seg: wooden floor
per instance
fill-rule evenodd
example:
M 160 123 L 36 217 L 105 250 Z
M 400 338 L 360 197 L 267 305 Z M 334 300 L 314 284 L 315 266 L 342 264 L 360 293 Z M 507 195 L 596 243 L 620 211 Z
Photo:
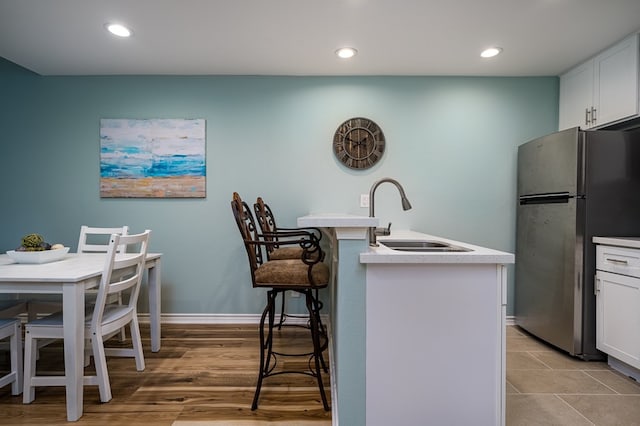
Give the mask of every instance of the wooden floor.
M 126 426 L 141 425 L 168 426 L 177 421 L 181 425 L 194 421 L 218 421 L 214 424 L 256 424 L 278 422 L 322 426 L 331 424 L 331 413 L 323 410 L 315 378 L 299 374 L 289 374 L 267 378 L 264 382 L 258 410 L 252 412 L 250 408 L 255 388 L 258 365 L 258 329 L 256 325 L 162 325 L 162 349 L 157 353 L 151 353 L 149 339 L 144 340 L 146 365 L 145 372 L 136 372 L 133 358 L 110 358 L 108 362 L 113 398 L 109 403 L 100 403 L 97 387 L 85 387 L 84 415 L 75 425 L 95 425 Z M 35 401 L 29 405 L 22 405 L 22 397 L 10 396 L 10 385 L 0 389 L 0 424 L 4 426 L 13 425 L 66 425 L 65 395 L 62 387 L 37 387 Z M 42 349 L 37 372 L 60 370 L 63 363 L 62 346 L 52 345 Z M 298 327 L 288 327 L 282 334 L 282 343 L 301 351 L 310 339 L 306 330 Z M 289 368 L 306 367 L 309 358 L 303 357 L 280 359 L 279 364 Z M 0 357 L 0 374 L 8 369 L 8 355 Z M 329 374 L 323 376 L 327 396 L 330 402 Z M 142 337 L 149 336 L 148 330 L 143 324 Z M 86 373 L 94 371 L 91 365 Z
M 145 340 L 146 371 L 136 372 L 134 359 L 111 358 L 108 363 L 114 398 L 108 403 L 100 403 L 96 386 L 85 388 L 84 415 L 77 424 L 86 425 L 134 426 L 139 425 L 168 426 L 258 426 L 264 424 L 272 426 L 325 426 L 331 424 L 331 413 L 323 410 L 315 379 L 301 375 L 286 375 L 269 378 L 265 381 L 258 411 L 251 412 L 250 407 L 255 387 L 258 363 L 258 331 L 256 325 L 163 325 L 162 350 L 154 354 L 149 351 L 149 339 Z M 507 327 L 507 375 L 506 422 L 507 426 L 526 425 L 583 425 L 587 426 L 640 425 L 640 384 L 613 371 L 604 362 L 585 362 L 572 358 L 537 340 L 516 327 Z M 23 406 L 21 397 L 10 396 L 10 385 L 0 389 L 0 425 L 67 425 L 64 388 L 37 388 L 35 402 Z M 38 371 L 59 370 L 63 360 L 61 345 L 43 348 Z M 301 351 L 308 345 L 309 338 L 307 330 L 289 327 L 286 331 L 287 338 L 281 341 Z M 280 362 L 287 366 L 306 366 L 307 358 L 288 358 Z M 0 355 L 0 375 L 8 369 L 8 356 Z M 326 394 L 330 398 L 329 376 L 324 374 Z M 143 325 L 142 336 L 149 336 L 147 327 Z

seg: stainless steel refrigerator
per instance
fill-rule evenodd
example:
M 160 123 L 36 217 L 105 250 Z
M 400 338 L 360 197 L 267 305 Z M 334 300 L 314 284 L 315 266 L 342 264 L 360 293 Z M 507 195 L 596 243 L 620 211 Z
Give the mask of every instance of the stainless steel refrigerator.
M 585 359 L 600 359 L 602 354 L 595 348 L 595 298 L 593 288 L 595 269 L 595 247 L 592 241 L 592 236 L 640 236 L 640 131 L 583 131 L 573 128 L 530 141 L 518 148 L 518 191 L 515 290 L 515 322 L 532 334 L 572 355 Z

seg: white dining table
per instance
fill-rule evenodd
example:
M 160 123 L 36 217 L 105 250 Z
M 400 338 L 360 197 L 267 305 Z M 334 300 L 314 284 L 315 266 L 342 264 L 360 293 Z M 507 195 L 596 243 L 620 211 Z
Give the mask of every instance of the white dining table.
M 85 290 L 98 286 L 104 266 L 106 254 L 98 253 L 69 253 L 62 260 L 40 264 L 18 264 L 6 254 L 0 255 L 0 293 L 61 294 L 63 302 L 64 354 L 66 385 L 66 395 L 67 417 L 68 421 L 77 421 L 83 414 L 84 345 Z M 151 349 L 154 353 L 160 350 L 161 264 L 161 253 L 148 253 L 146 260 L 151 339 Z

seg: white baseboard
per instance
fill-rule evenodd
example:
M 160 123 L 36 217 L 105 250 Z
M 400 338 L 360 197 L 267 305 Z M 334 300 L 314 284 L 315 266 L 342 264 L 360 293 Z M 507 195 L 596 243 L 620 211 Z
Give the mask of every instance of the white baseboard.
M 168 324 L 259 324 L 261 314 L 168 314 L 166 313 L 161 315 L 161 323 Z M 303 324 L 307 322 L 306 318 L 287 317 L 287 322 L 294 324 Z M 140 323 L 149 323 L 149 313 L 138 313 Z M 506 326 L 515 325 L 515 316 L 506 316 Z M 326 321 L 324 314 L 322 317 L 326 324 Z
M 170 314 L 166 313 L 161 315 L 161 323 L 164 324 L 257 324 L 260 322 L 261 314 Z M 308 319 L 304 317 L 287 316 L 286 323 L 293 324 L 306 324 Z M 138 313 L 139 322 L 147 324 L 150 322 L 148 313 Z M 323 321 L 327 322 L 327 317 L 322 315 Z
M 165 313 L 161 315 L 161 323 L 164 324 L 255 324 L 259 323 L 261 315 L 259 314 L 169 314 Z M 138 313 L 139 322 L 148 324 L 150 320 L 148 313 Z

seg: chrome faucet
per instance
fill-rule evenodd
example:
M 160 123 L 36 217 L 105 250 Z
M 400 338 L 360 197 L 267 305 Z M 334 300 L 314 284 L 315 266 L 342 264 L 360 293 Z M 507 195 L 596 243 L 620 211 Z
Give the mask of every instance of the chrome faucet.
M 370 189 L 369 198 L 369 217 L 374 217 L 375 213 L 375 191 L 380 184 L 387 182 L 394 184 L 400 193 L 402 206 L 403 210 L 408 210 L 412 208 L 411 204 L 407 198 L 404 190 L 400 183 L 391 178 L 382 178 L 374 183 Z M 379 229 L 370 226 L 369 233 L 369 246 L 378 246 L 376 239 L 376 235 L 390 235 L 390 231 L 391 223 L 389 223 L 388 227 Z

